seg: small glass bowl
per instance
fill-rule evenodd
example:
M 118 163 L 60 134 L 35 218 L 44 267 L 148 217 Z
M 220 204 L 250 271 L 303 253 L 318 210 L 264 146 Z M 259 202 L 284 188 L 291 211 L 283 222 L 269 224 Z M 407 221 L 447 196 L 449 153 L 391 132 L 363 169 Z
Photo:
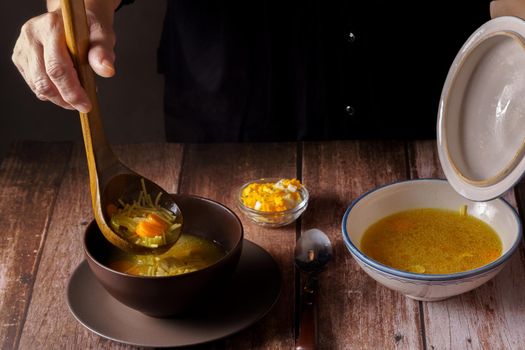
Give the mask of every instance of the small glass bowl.
M 298 190 L 303 200 L 295 207 L 284 211 L 274 212 L 261 211 L 248 207 L 243 203 L 241 198 L 243 190 L 249 185 L 255 183 L 275 183 L 282 179 L 278 178 L 263 178 L 257 180 L 251 181 L 241 186 L 237 194 L 237 203 L 240 210 L 252 221 L 260 226 L 271 227 L 280 227 L 285 226 L 295 221 L 306 209 L 308 205 L 309 195 L 307 188 L 303 186 Z

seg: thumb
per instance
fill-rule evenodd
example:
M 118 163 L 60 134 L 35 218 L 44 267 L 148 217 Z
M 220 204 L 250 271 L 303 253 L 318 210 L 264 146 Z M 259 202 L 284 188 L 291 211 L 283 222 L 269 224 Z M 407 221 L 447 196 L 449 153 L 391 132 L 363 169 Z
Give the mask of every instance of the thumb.
M 513 0 L 515 1 L 509 0 L 510 1 L 504 0 L 494 0 L 496 1 L 491 1 L 490 6 L 490 13 L 492 18 L 503 16 L 513 16 L 523 18 L 525 18 L 525 2 L 521 0 Z
M 90 25 L 90 49 L 88 55 L 88 60 L 90 65 L 97 75 L 104 77 L 111 77 L 115 75 L 115 70 L 114 66 L 115 56 L 114 50 L 115 42 L 115 35 L 112 28 L 110 26 L 106 27 L 99 22 L 92 22 Z
M 491 1 L 490 6 L 490 12 L 491 18 L 495 18 L 501 16 L 503 16 L 505 13 L 505 3 L 502 3 L 502 1 Z

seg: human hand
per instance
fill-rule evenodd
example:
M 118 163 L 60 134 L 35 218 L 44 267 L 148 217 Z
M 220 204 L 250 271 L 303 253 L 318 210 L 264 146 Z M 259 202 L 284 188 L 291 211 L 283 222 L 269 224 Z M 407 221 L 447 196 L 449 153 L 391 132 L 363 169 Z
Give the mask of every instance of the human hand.
M 68 52 L 65 40 L 64 28 L 60 8 L 28 20 L 22 27 L 21 32 L 13 51 L 12 60 L 25 80 L 27 84 L 39 99 L 43 101 L 50 101 L 57 105 L 70 110 L 75 109 L 86 114 L 93 108 L 87 94 L 81 86 L 71 58 Z M 115 43 L 115 36 L 113 30 L 113 16 L 117 1 L 86 1 L 86 10 L 90 35 L 90 47 L 88 55 L 89 64 L 97 74 L 103 77 L 112 77 L 115 73 L 114 65 L 115 55 L 113 50 Z
M 525 19 L 525 0 L 495 0 L 490 2 L 490 13 L 492 18 L 503 16 L 514 16 L 519 17 Z

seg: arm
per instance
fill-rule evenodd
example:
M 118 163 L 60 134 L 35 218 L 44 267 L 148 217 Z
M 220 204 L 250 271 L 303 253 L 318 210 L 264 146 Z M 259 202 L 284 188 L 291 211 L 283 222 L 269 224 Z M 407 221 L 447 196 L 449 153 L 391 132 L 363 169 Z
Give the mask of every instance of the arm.
M 38 98 L 44 101 L 50 101 L 66 109 L 76 109 L 82 112 L 88 112 L 91 108 L 91 104 L 85 92 L 80 85 L 77 75 L 65 44 L 64 30 L 60 10 L 60 0 L 47 0 L 48 12 L 27 21 L 22 27 L 20 34 L 13 51 L 12 59 L 28 85 Z M 97 74 L 104 77 L 110 77 L 115 74 L 114 65 L 114 52 L 115 36 L 113 30 L 113 22 L 114 10 L 119 4 L 121 0 L 85 0 L 86 9 L 90 31 L 91 47 L 88 56 L 90 65 Z
M 493 18 L 501 16 L 515 16 L 520 18 L 525 19 L 525 0 L 495 0 L 490 3 L 490 9 L 491 17 Z

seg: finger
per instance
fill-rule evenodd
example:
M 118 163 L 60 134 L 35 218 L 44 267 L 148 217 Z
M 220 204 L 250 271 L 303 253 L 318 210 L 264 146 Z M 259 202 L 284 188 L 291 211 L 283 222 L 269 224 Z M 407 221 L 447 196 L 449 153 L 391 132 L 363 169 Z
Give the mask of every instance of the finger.
M 26 41 L 23 40 L 23 29 L 20 36 L 16 41 L 12 56 L 12 61 L 24 79 L 26 83 L 31 89 L 33 92 L 32 84 L 28 76 L 27 70 L 28 62 L 27 57 L 23 48 L 25 45 Z
M 13 62 L 20 74 L 24 79 L 28 85 L 29 85 L 26 72 L 25 71 L 24 66 L 21 62 L 21 59 L 19 58 L 18 57 L 16 62 L 13 57 Z
M 27 63 L 24 65 L 20 64 L 20 66 L 19 70 L 26 83 L 31 90 L 36 96 L 36 90 L 33 83 L 31 79 L 24 68 L 22 67 L 24 66 L 28 67 L 27 60 L 24 56 L 24 61 Z M 44 100 L 44 96 L 43 98 L 42 96 L 41 100 Z M 46 98 L 45 98 L 46 101 L 48 99 Z
M 34 86 L 32 82 L 27 73 L 27 70 L 24 68 L 28 66 L 27 57 L 23 53 L 23 51 L 19 49 L 20 43 L 20 37 L 16 42 L 12 57 L 12 60 L 18 70 L 22 76 L 24 80 L 33 93 L 35 91 Z
M 91 46 L 88 55 L 89 62 L 94 71 L 99 75 L 103 77 L 112 77 L 115 73 L 114 63 L 115 59 L 114 49 L 115 41 L 115 36 L 112 29 L 103 27 L 99 22 L 94 22 L 90 24 L 90 40 Z
M 503 5 L 501 1 L 491 1 L 490 6 L 490 12 L 491 18 L 499 17 L 504 15 L 504 3 Z
M 56 87 L 47 74 L 44 63 L 42 60 L 43 52 L 43 48 L 39 45 L 33 49 L 35 49 L 32 55 L 27 58 L 27 63 L 26 68 L 27 74 L 24 78 L 37 97 L 38 98 L 43 101 L 50 101 L 66 109 L 74 109 L 68 102 L 64 101 Z
M 525 18 L 525 2 L 521 0 L 519 1 L 506 1 L 498 0 L 490 2 L 490 13 L 492 18 L 503 16 L 514 16 L 518 17 Z
M 23 25 L 19 36 L 13 50 L 12 60 L 24 79 L 26 83 L 39 99 L 45 101 L 50 101 L 66 109 L 73 109 L 69 104 L 62 99 L 53 83 L 48 79 L 43 62 L 43 50 L 40 38 L 43 32 L 40 28 L 42 28 L 42 23 L 46 23 L 51 24 L 52 29 L 58 27 L 52 24 L 59 21 L 53 21 L 54 18 L 49 13 L 30 20 Z
M 19 37 L 16 42 L 13 50 L 12 57 L 11 56 L 12 61 L 15 65 L 19 72 L 24 76 L 24 63 L 26 63 L 26 60 L 20 47 L 21 47 L 21 38 Z
M 91 103 L 85 91 L 80 84 L 77 73 L 74 67 L 72 60 L 67 51 L 66 45 L 63 36 L 47 36 L 43 50 L 44 64 L 47 75 L 57 90 L 61 99 L 78 111 L 85 113 L 89 112 L 92 108 Z

